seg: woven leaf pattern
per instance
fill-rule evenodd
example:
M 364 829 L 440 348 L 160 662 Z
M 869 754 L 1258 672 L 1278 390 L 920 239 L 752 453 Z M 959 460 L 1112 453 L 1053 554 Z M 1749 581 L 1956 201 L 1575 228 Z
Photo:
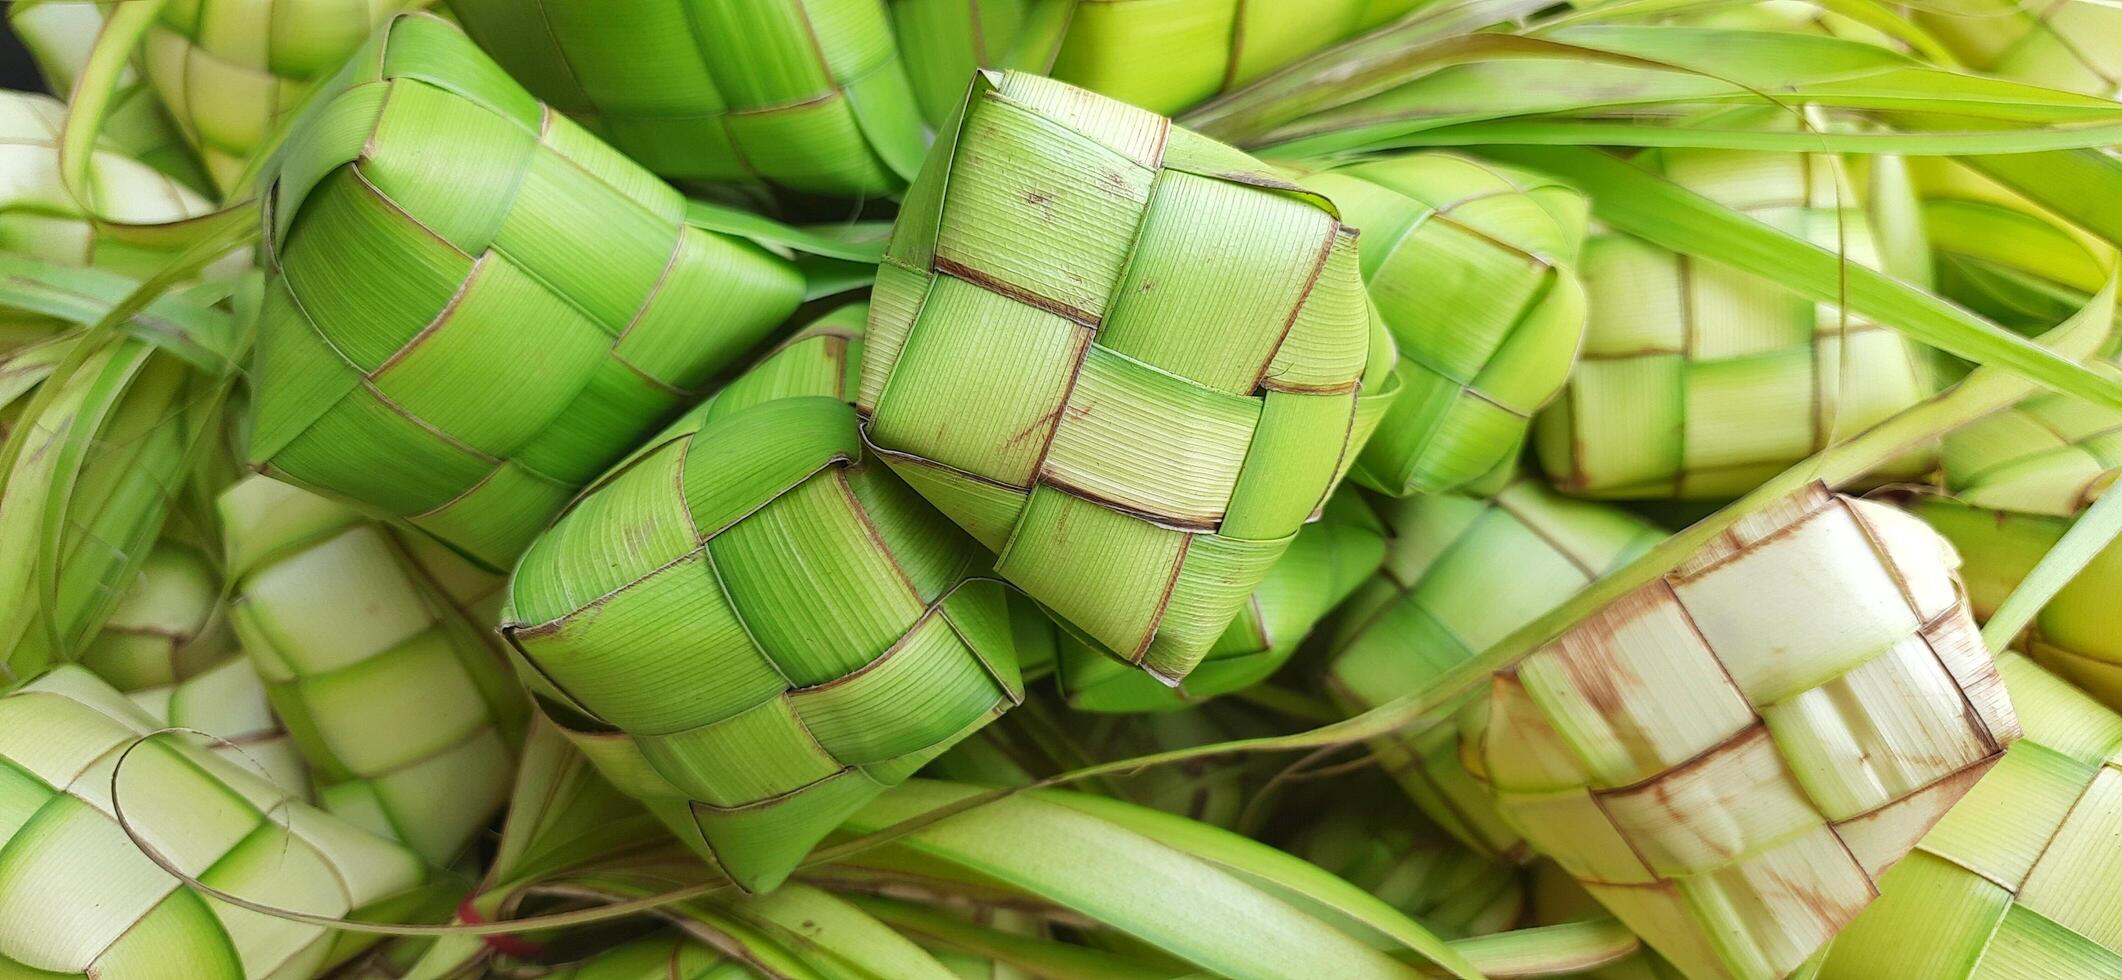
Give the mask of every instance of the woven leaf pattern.
M 1577 879 L 1631 929 L 1693 977 L 1779 978 L 1797 968 L 1876 897 L 1879 881 L 2020 734 L 2003 686 L 1955 581 L 1951 549 L 1921 522 L 1895 509 L 1830 494 L 1818 485 L 1745 519 L 1681 567 L 1610 606 L 1494 679 L 1473 737 L 1505 820 Z
M 1892 329 L 1808 300 L 1747 272 L 1669 252 L 1629 236 L 1597 235 L 1585 244 L 1581 267 L 1588 300 L 1588 325 L 1582 357 L 1561 397 L 1536 420 L 1534 440 L 1542 467 L 1566 492 L 1601 497 L 1730 498 L 1835 440 L 1856 433 L 1928 396 L 1935 383 L 1921 350 Z M 1873 231 L 1848 178 L 1838 183 L 1835 160 L 1825 156 L 1729 151 L 1673 150 L 1646 154 L 1645 164 L 1673 182 L 1865 265 L 1879 266 Z M 1894 467 L 1886 475 L 1916 475 L 1925 463 L 1919 457 Z
M 1560 496 L 1536 479 L 1521 477 L 1486 499 L 1452 494 L 1413 497 L 1380 506 L 1391 536 L 1382 570 L 1351 596 L 1331 640 L 1325 683 L 1332 698 L 1351 711 L 1365 710 L 1428 685 L 1443 674 L 1563 602 L 1586 585 L 1657 543 L 1662 533 L 1642 519 L 1605 505 Z M 1444 724 L 1404 730 L 1370 742 L 1388 772 L 1436 825 L 1479 852 L 1519 861 L 1529 856 L 1520 836 L 1497 816 L 1490 790 L 1466 766 L 1480 764 L 1464 747 L 1458 725 Z
M 185 139 L 142 74 L 130 65 L 120 76 L 100 136 L 123 153 L 181 181 L 188 188 L 202 191 L 214 186 Z M 9 26 L 36 63 L 53 95 L 69 98 L 93 48 L 91 42 L 104 25 L 104 7 L 61 0 L 15 0 L 4 12 Z
M 849 195 L 879 195 L 902 189 L 919 164 L 922 150 L 921 117 L 881 0 L 533 0 L 454 0 L 452 6 L 476 40 L 537 95 L 654 172 L 674 180 L 765 182 L 800 191 Z
M 111 779 L 120 754 L 159 723 L 79 667 L 60 667 L 0 700 L 0 801 L 7 861 L 0 863 L 0 966 L 79 976 L 175 975 L 220 980 L 314 974 L 367 944 L 365 937 L 340 940 L 325 929 L 235 909 L 189 891 L 148 859 L 121 831 L 112 812 Z M 374 914 L 379 904 L 406 897 L 426 882 L 428 871 L 413 853 L 286 797 L 281 790 L 188 742 L 165 736 L 147 741 L 129 755 L 119 779 L 120 800 L 136 833 L 175 865 L 211 886 L 266 903 L 323 915 Z
M 2122 974 L 2122 932 L 2110 911 L 2116 857 L 2112 843 L 2122 831 L 2122 718 L 2018 654 L 2006 653 L 1998 664 L 2026 733 L 1880 883 L 1881 897 L 1838 936 L 1818 975 L 1828 979 L 1900 975 L 1955 980 L 1986 976 L 2094 977 Z
M 203 732 L 217 740 L 206 745 L 207 750 L 234 765 L 257 773 L 288 794 L 308 803 L 311 789 L 307 766 L 284 725 L 275 715 L 262 680 L 247 658 L 232 655 L 218 664 L 175 684 L 129 692 L 126 697 L 162 725 Z
M 672 413 L 690 390 L 747 352 L 799 303 L 802 279 L 788 263 L 751 244 L 684 225 L 679 193 L 526 94 L 451 25 L 424 14 L 394 19 L 293 135 L 272 193 L 268 246 L 273 270 L 259 344 L 253 460 L 283 479 L 405 519 L 494 569 L 503 569 L 576 491 Z
M 1176 709 L 1263 681 L 1287 662 L 1318 622 L 1375 572 L 1386 551 L 1386 529 L 1368 504 L 1352 492 L 1341 492 L 1329 502 L 1320 520 L 1306 525 L 1248 599 L 1233 622 L 1192 672 L 1176 686 L 1168 686 L 1063 630 L 1059 636 L 1058 683 L 1071 708 L 1088 711 L 1135 711 Z
M 983 75 L 909 194 L 879 273 L 858 397 L 868 439 L 914 488 L 999 555 L 997 571 L 1089 639 L 1170 682 L 1184 677 L 1206 654 L 1304 522 L 1319 511 L 1386 399 L 1359 406 L 1360 391 L 1387 384 L 1384 342 L 1361 288 L 1354 237 L 1323 199 L 1297 189 L 1239 152 L 1170 125 L 1164 118 L 1049 80 L 1012 73 Z M 1032 246 L 1041 240 L 1069 243 L 1058 253 Z
M 62 183 L 58 162 L 58 142 L 66 111 L 64 104 L 46 95 L 0 90 L 0 170 L 9 178 L 0 196 L 0 248 L 67 265 L 93 266 L 130 276 L 150 275 L 175 255 L 99 234 L 89 220 L 90 214 L 112 221 L 143 224 L 177 221 L 207 213 L 212 208 L 204 199 L 172 178 L 106 147 L 94 152 L 87 171 L 89 201 L 77 201 Z M 216 268 L 229 273 L 243 265 L 239 259 Z
M 228 191 L 255 155 L 265 148 L 284 116 L 296 107 L 320 78 L 337 68 L 391 13 L 416 6 L 415 0 L 176 0 L 165 5 L 142 45 L 141 62 L 153 87 L 217 185 Z
M 482 829 L 507 797 L 517 742 L 527 709 L 487 613 L 475 616 L 470 609 L 498 590 L 501 582 L 421 537 L 368 520 L 350 508 L 261 476 L 251 476 L 225 491 L 219 501 L 233 584 L 233 619 L 244 651 L 266 683 L 271 702 L 309 761 L 321 806 L 370 831 L 402 840 L 434 864 L 447 864 Z
M 1399 350 L 1400 395 L 1356 460 L 1351 476 L 1366 487 L 1396 496 L 1444 491 L 1465 485 L 1513 457 L 1525 438 L 1533 414 L 1562 388 L 1583 339 L 1586 313 L 1584 292 L 1573 269 L 1585 235 L 1588 204 L 1580 193 L 1552 180 L 1450 154 L 1408 154 L 1336 167 L 1304 178 L 1303 184 L 1332 198 L 1347 223 L 1364 231 L 1361 255 L 1365 282 Z
M 2122 414 L 2067 397 L 2047 393 L 1948 434 L 1941 450 L 1944 497 L 1926 497 L 1915 503 L 1915 511 L 1952 542 L 1968 561 L 1966 577 L 1971 605 L 1979 618 L 1989 616 L 2122 470 Z M 2113 597 L 2122 585 L 2122 548 L 2104 548 L 2037 614 L 2018 644 L 2041 665 L 2084 687 L 2109 706 L 2122 705 L 2122 638 L 2113 627 Z
M 749 890 L 778 886 L 806 851 L 856 809 L 1022 699 L 1004 586 L 981 578 L 992 559 L 862 449 L 855 416 L 844 399 L 860 348 L 855 317 L 811 328 L 661 435 L 592 489 L 530 549 L 511 581 L 504 628 L 575 742 L 619 788 L 641 799 L 684 840 Z

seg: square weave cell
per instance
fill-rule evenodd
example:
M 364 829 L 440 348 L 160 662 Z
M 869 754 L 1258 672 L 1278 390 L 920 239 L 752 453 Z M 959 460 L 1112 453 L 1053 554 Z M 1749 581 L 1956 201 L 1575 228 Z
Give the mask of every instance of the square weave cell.
M 1033 75 L 983 73 L 911 190 L 880 268 L 857 402 L 869 441 L 910 484 L 999 556 L 995 570 L 1089 639 L 1170 683 L 1182 679 L 1207 652 L 1305 521 L 1317 514 L 1386 401 L 1359 411 L 1359 393 L 1388 386 L 1389 350 L 1362 291 L 1354 236 L 1325 199 L 1266 171 L 1257 161 L 1142 110 Z
M 2122 718 L 2018 654 L 2005 653 L 1998 665 L 2026 734 L 1880 883 L 1881 896 L 1836 938 L 1817 976 L 1845 980 L 1898 976 L 1959 980 L 1987 977 L 2122 977 L 2122 917 L 2117 917 L 2114 882 L 2122 871 L 2113 843 L 2122 835 Z
M 1828 304 L 1816 304 L 1753 272 L 1681 255 L 1624 234 L 1596 234 L 1585 244 L 1580 269 L 1589 305 L 1583 354 L 1562 393 L 1535 421 L 1534 442 L 1542 468 L 1565 493 L 1611 498 L 1731 498 L 1787 467 L 1908 407 L 1930 394 L 1936 385 L 1922 349 L 1891 329 Z M 1676 184 L 1865 266 L 1879 267 L 1878 235 L 1857 196 L 1862 178 L 1838 175 L 1838 161 L 1825 155 L 1713 150 L 1660 150 L 1640 157 L 1638 162 Z M 1914 476 L 1926 468 L 1924 459 L 1899 460 L 1884 476 Z
M 856 320 L 808 330 L 600 480 L 526 554 L 510 583 L 502 625 L 552 715 L 617 788 L 639 798 L 683 840 L 749 891 L 774 889 L 817 842 L 859 807 L 1016 703 L 1022 694 L 1004 586 L 987 577 L 992 558 L 862 449 L 855 413 L 843 399 L 860 346 L 847 328 L 860 326 Z
M 2020 732 L 2000 679 L 1959 591 L 1951 548 L 1919 520 L 1890 507 L 1833 495 L 1817 485 L 1745 519 L 1673 571 L 1601 611 L 1495 678 L 1473 737 L 1505 818 L 1534 849 L 1552 858 L 1660 953 L 1692 977 L 1781 978 L 1799 967 L 1877 896 L 1877 883 L 1998 758 Z
M 1362 266 L 1365 282 L 1398 349 L 1399 398 L 1357 458 L 1351 477 L 1365 487 L 1396 496 L 1444 491 L 1467 485 L 1518 455 L 1535 413 L 1559 391 L 1575 363 L 1586 327 L 1585 296 L 1574 267 L 1586 232 L 1588 203 L 1582 194 L 1552 179 L 1444 153 L 1414 153 L 1342 164 L 1304 176 L 1303 184 L 1332 198 L 1348 223 L 1363 230 Z
M 374 27 L 393 13 L 420 5 L 413 0 L 179 0 L 164 4 L 142 43 L 141 61 L 149 81 L 216 184 L 228 192 L 257 154 L 268 149 L 276 126 L 303 101 L 314 85 L 334 70 L 367 39 Z
M 764 182 L 802 192 L 877 197 L 903 189 L 919 166 L 924 146 L 922 118 L 882 0 L 454 0 L 451 7 L 478 43 L 531 91 L 657 174 L 675 181 Z
M 1382 502 L 1378 508 L 1390 535 L 1381 571 L 1357 589 L 1343 609 L 1331 638 L 1324 682 L 1330 697 L 1347 710 L 1358 713 L 1420 689 L 1567 600 L 1597 578 L 1642 553 L 1662 538 L 1662 532 L 1641 518 L 1611 506 L 1562 496 L 1534 477 L 1518 477 L 1490 498 L 1443 494 Z M 1387 771 L 1432 822 L 1479 852 L 1516 861 L 1530 856 L 1517 832 L 1499 817 L 1489 786 L 1477 776 L 1480 761 L 1454 723 L 1396 731 L 1368 743 Z
M 271 272 L 255 370 L 256 418 L 251 459 L 282 480 L 353 501 L 427 531 L 493 569 L 504 569 L 577 490 L 649 434 L 715 372 L 734 363 L 796 308 L 803 282 L 791 264 L 751 242 L 722 237 L 687 225 L 679 193 L 524 92 L 454 27 L 427 14 L 393 19 L 312 107 L 289 141 L 270 194 L 267 247 Z
M 140 738 L 162 726 L 80 667 L 66 665 L 0 698 L 0 971 L 13 975 L 103 977 L 166 976 L 218 980 L 317 975 L 370 943 L 374 938 L 242 910 L 187 888 L 143 853 L 142 844 L 211 887 L 257 902 L 318 915 L 390 920 L 418 905 L 439 912 L 421 893 L 431 872 L 412 852 L 310 807 L 181 735 Z M 119 805 L 142 845 L 127 836 L 114 814 Z

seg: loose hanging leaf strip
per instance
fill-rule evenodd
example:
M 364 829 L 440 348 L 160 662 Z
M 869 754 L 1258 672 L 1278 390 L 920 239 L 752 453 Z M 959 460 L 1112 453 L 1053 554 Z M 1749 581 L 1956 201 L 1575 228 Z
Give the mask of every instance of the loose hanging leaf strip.
M 1959 151 L 1980 153 L 1984 142 L 1998 149 L 2036 149 L 2062 142 L 2091 147 L 2112 143 L 2122 110 L 2110 100 L 1928 66 L 1873 44 L 1817 35 L 1661 25 L 1577 25 L 1524 35 L 1486 34 L 1449 38 L 1401 56 L 1408 62 L 1398 84 L 1366 98 L 1334 105 L 1272 129 L 1220 130 L 1216 135 L 1295 156 L 1420 144 L 1430 130 L 1509 119 L 1526 128 L 1546 116 L 1566 125 L 1591 115 L 1620 114 L 1612 128 L 1586 131 L 1625 143 L 1626 124 L 1648 129 L 1688 108 L 1719 104 L 1805 105 L 1875 112 L 1887 119 L 1969 132 Z M 1929 136 L 1904 140 L 1914 150 L 1939 141 Z M 1588 143 L 1589 136 L 1562 139 L 1558 131 L 1542 141 Z
M 213 184 L 162 105 L 152 86 L 134 65 L 118 74 L 100 135 L 121 152 L 172 177 L 194 192 L 210 195 Z M 104 7 L 67 0 L 18 0 L 5 11 L 9 27 L 35 61 L 49 91 L 63 100 L 69 98 L 95 50 L 94 41 L 103 29 Z
M 140 285 L 139 281 L 97 268 L 75 268 L 13 253 L 0 253 L 0 307 L 11 321 L 17 313 L 83 327 L 95 325 Z M 123 322 L 122 328 L 130 336 L 176 356 L 197 369 L 219 376 L 230 372 L 243 333 L 241 319 L 220 306 L 224 285 L 209 289 L 168 292 L 156 297 Z M 52 327 L 47 322 L 33 325 L 40 333 Z
M 1283 900 L 1342 931 L 1385 949 L 1402 949 L 1454 972 L 1468 968 L 1436 933 L 1381 900 L 1317 866 L 1242 835 L 1162 811 L 1087 794 L 1047 791 L 1033 795 L 1039 800 L 1087 813 L 1218 867 Z
M 1192 0 L 1150 5 L 1073 1 L 1063 23 L 1041 22 L 1040 10 L 1029 11 L 1032 29 L 1012 41 L 1006 62 L 973 66 L 1028 70 L 1160 113 L 1172 113 L 1249 82 L 1274 69 L 1341 40 L 1371 32 L 1426 5 L 1416 0 L 1322 0 L 1299 7 L 1228 0 Z
M 1428 4 L 1389 25 L 1291 63 L 1245 87 L 1188 111 L 1179 121 L 1190 128 L 1225 141 L 1244 143 L 1249 135 L 1267 132 L 1282 124 L 1392 89 L 1410 78 L 1408 61 L 1419 60 L 1431 44 L 1533 16 L 1548 5 L 1536 0 L 1463 0 L 1451 3 Z
M 848 902 L 930 948 L 942 960 L 944 951 L 966 955 L 969 960 L 1022 970 L 1034 976 L 1064 977 L 1073 980 L 1170 980 L 1175 970 L 1138 962 L 1120 953 L 1053 940 L 1030 929 L 1005 929 L 1002 923 L 1030 919 L 1025 915 L 998 910 L 981 917 L 995 920 L 988 924 L 923 904 L 851 893 L 841 896 Z
M 1092 918 L 1219 976 L 1320 975 L 1340 977 L 1413 977 L 1420 973 L 1224 868 L 1072 806 L 1031 794 L 1007 797 L 965 811 L 900 838 L 894 846 L 978 872 Z M 854 835 L 875 831 L 957 802 L 986 798 L 972 788 L 916 779 L 886 794 L 851 818 L 843 829 Z M 1438 963 L 1458 977 L 1479 975 L 1442 949 Z M 1186 895 L 1185 901 L 1143 903 L 1143 894 Z M 1020 845 L 1027 839 L 1041 842 L 1036 849 Z

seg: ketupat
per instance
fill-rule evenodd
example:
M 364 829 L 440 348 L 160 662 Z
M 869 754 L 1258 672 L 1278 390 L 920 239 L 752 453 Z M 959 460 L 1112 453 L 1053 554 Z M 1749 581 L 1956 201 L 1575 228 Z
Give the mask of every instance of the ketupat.
M 421 536 L 368 520 L 351 508 L 255 474 L 230 487 L 217 500 L 232 584 L 231 617 L 245 653 L 266 685 L 269 698 L 310 766 L 319 805 L 358 826 L 401 841 L 438 866 L 452 862 L 505 801 L 528 706 L 487 615 L 475 616 L 470 607 L 490 602 L 501 581 Z
M 1315 626 L 1375 571 L 1384 556 L 1386 530 L 1368 504 L 1352 492 L 1342 492 L 1329 501 L 1318 521 L 1306 524 L 1249 597 L 1237 617 L 1192 672 L 1176 686 L 1169 686 L 1065 631 L 1058 631 L 1058 684 L 1070 707 L 1084 711 L 1144 711 L 1176 709 L 1264 681 L 1286 662 Z
M 236 647 L 228 624 L 220 577 L 196 547 L 167 537 L 158 541 L 135 575 L 135 583 L 80 654 L 79 663 L 163 724 L 202 733 L 211 752 L 260 775 L 299 798 L 309 798 L 305 765 L 269 704 L 257 673 Z
M 845 817 L 1022 698 L 1004 586 L 987 579 L 991 558 L 864 450 L 846 397 L 861 350 L 859 306 L 801 334 L 599 480 L 531 547 L 510 580 L 502 627 L 553 716 L 617 787 L 639 798 L 685 842 L 748 891 L 770 891 Z
M 1536 411 L 1561 390 L 1586 331 L 1586 299 L 1574 268 L 1586 233 L 1588 203 L 1580 193 L 1548 178 L 1445 153 L 1417 153 L 1370 159 L 1320 170 L 1303 178 L 1301 183 L 1332 198 L 1346 222 L 1364 232 L 1361 260 L 1365 283 L 1399 350 L 1400 395 L 1358 457 L 1350 477 L 1369 488 L 1396 496 L 1444 491 L 1463 486 L 1516 456 Z
M 794 266 L 753 243 L 706 232 L 685 223 L 680 194 L 528 95 L 454 27 L 430 15 L 402 15 L 385 25 L 291 134 L 270 193 L 266 250 L 273 273 L 259 334 L 251 459 L 277 478 L 359 502 L 427 531 L 495 570 L 504 570 L 570 497 L 678 409 L 686 393 L 736 361 L 795 309 L 804 288 Z
M 81 653 L 77 661 L 122 692 L 162 687 L 186 680 L 236 654 L 221 600 L 222 582 L 205 555 L 191 545 L 166 539 L 157 542 L 141 566 L 131 587 Z
M 272 138 L 287 115 L 369 38 L 372 29 L 396 11 L 419 6 L 421 0 L 244 0 L 238 3 L 213 3 L 202 0 L 167 0 L 141 43 L 140 64 L 154 89 L 218 187 L 226 193 L 255 158 L 273 149 Z
M 1798 969 L 1875 898 L 1878 882 L 1998 758 L 2019 733 L 2006 693 L 1954 579 L 1951 547 L 1919 520 L 1891 507 L 1834 495 L 1815 485 L 1747 517 L 1672 571 L 1591 616 L 1494 679 L 1469 732 L 1505 821 L 1568 871 L 1649 945 L 1693 977 L 1780 978 Z
M 1389 385 L 1389 350 L 1362 291 L 1354 236 L 1327 202 L 1266 171 L 1256 160 L 1142 110 L 1033 75 L 982 73 L 908 195 L 877 277 L 858 398 L 866 439 L 905 480 L 999 556 L 995 571 L 1088 638 L 1168 683 L 1182 680 L 1204 657 L 1305 521 L 1319 511 L 1377 417 L 1357 397 Z M 1063 243 L 1059 254 L 1022 245 L 1030 240 Z
M 130 65 L 118 77 L 100 135 L 123 153 L 181 181 L 187 188 L 204 193 L 212 189 L 212 183 L 149 83 Z M 50 92 L 63 99 L 69 97 L 92 52 L 106 12 L 101 5 L 70 0 L 16 0 L 6 8 L 7 24 L 36 62 Z
M 7 842 L 0 850 L 0 969 L 40 976 L 174 976 L 214 980 L 313 975 L 346 958 L 375 939 L 235 908 L 189 889 L 152 862 L 121 828 L 112 807 L 121 805 L 134 834 L 173 865 L 212 887 L 253 901 L 325 916 L 388 920 L 432 911 L 438 895 L 432 873 L 412 852 L 296 801 L 257 777 L 175 735 L 141 739 L 160 724 L 79 667 L 65 665 L 0 698 L 0 818 Z
M 2105 977 L 2122 975 L 2122 934 L 2112 914 L 2117 853 L 2114 842 L 2122 832 L 2122 718 L 2017 654 L 2007 653 L 1998 662 L 2026 734 L 1880 883 L 1881 896 L 1835 939 L 1817 975 L 1822 980 L 1862 980 L 1889 975 L 1955 980 L 1983 977 Z
M 794 190 L 850 196 L 879 196 L 902 190 L 920 164 L 923 147 L 922 121 L 882 0 L 749 0 L 739 3 L 680 0 L 537 0 L 527 6 L 520 0 L 451 0 L 450 6 L 480 45 L 534 94 L 667 180 L 765 183 Z
M 1586 242 L 1581 265 L 1590 316 L 1581 360 L 1560 397 L 1536 419 L 1533 441 L 1543 470 L 1566 492 L 1599 497 L 1716 499 L 1737 496 L 1780 470 L 1925 398 L 1935 389 L 1927 352 L 1892 329 L 1808 300 L 1759 275 L 1664 250 L 1629 236 L 1604 233 Z M 1684 187 L 1868 266 L 1878 267 L 1886 230 L 1875 229 L 1860 204 L 1863 176 L 1841 176 L 1842 161 L 1828 155 L 1724 150 L 1675 149 L 1646 152 L 1641 165 Z M 1879 477 L 1915 476 L 1927 467 L 1918 455 L 1886 469 Z M 1867 162 L 1875 169 L 1892 165 L 1881 157 Z
M 1380 511 L 1391 535 L 1381 574 L 1361 587 L 1347 604 L 1330 641 L 1324 681 L 1330 697 L 1349 711 L 1365 710 L 1424 687 L 1656 543 L 1663 533 L 1638 517 L 1606 505 L 1564 497 L 1532 477 L 1518 477 L 1489 499 L 1442 494 L 1381 503 Z M 1522 838 L 1498 816 L 1488 787 L 1467 770 L 1467 762 L 1479 766 L 1454 724 L 1399 731 L 1369 742 L 1384 768 L 1432 822 L 1478 852 L 1518 862 L 1528 856 Z
M 1941 451 L 1943 496 L 1923 496 L 1911 508 L 1959 548 L 1968 565 L 1964 576 L 1975 615 L 1986 620 L 2122 470 L 2122 413 L 2057 394 L 2043 394 L 1946 435 Z M 2018 645 L 2044 666 L 2088 690 L 2110 706 L 2122 707 L 2122 633 L 2117 630 L 2114 598 L 2122 587 L 2122 548 L 2111 545 L 2101 551 L 2038 612 Z M 2122 374 L 2102 363 L 2109 375 Z

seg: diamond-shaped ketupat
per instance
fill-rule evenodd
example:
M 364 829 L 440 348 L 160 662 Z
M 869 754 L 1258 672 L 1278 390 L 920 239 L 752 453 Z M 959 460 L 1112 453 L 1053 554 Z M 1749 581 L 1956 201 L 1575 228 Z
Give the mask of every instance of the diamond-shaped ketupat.
M 843 399 L 853 362 L 861 356 L 859 307 L 805 331 L 599 481 L 529 549 L 511 581 L 502 622 L 548 712 L 616 787 L 642 800 L 676 835 L 749 891 L 771 890 L 849 814 L 1018 702 L 1022 694 L 1005 587 L 988 577 L 992 558 L 862 448 L 854 412 Z
M 733 365 L 797 307 L 803 280 L 792 264 L 755 244 L 690 227 L 680 193 L 525 92 L 453 26 L 431 15 L 392 19 L 306 113 L 288 140 L 268 197 L 269 282 L 254 369 L 256 416 L 250 456 L 277 478 L 410 522 L 495 570 L 506 570 L 537 531 L 586 483 L 649 435 L 714 374 Z
M 1251 158 L 1142 110 L 1034 75 L 982 73 L 909 194 L 879 272 L 858 399 L 868 441 L 912 486 L 999 556 L 995 570 L 1088 639 L 1170 683 L 1199 663 L 1303 523 L 1317 514 L 1388 399 L 1358 399 L 1362 391 L 1389 386 L 1390 349 L 1361 289 L 1355 236 L 1326 199 L 1288 183 Z
M 1688 976 L 1773 980 L 1793 972 L 1872 901 L 1883 876 L 1998 759 L 2020 729 L 1958 586 L 1952 549 L 1916 518 L 1886 506 L 1835 495 L 1816 485 L 1746 519 L 1673 571 L 1605 608 L 1496 678 L 1471 733 L 1505 819 Z

